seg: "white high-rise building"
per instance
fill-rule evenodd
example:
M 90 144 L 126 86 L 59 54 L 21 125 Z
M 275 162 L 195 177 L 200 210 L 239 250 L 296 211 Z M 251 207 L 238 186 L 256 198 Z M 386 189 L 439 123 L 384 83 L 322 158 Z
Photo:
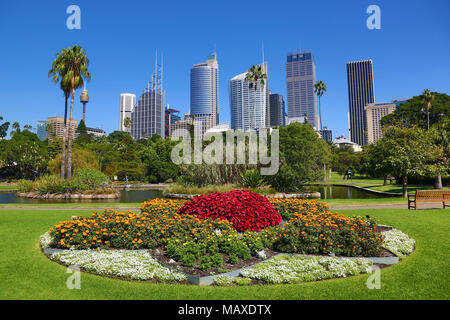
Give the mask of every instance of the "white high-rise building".
M 120 105 L 119 126 L 119 131 L 121 131 L 130 132 L 131 128 L 131 126 L 127 128 L 124 124 L 124 120 L 127 118 L 131 118 L 131 114 L 134 110 L 134 106 L 136 105 L 136 95 L 128 93 L 124 93 L 120 95 Z
M 229 82 L 230 115 L 231 117 L 231 128 L 235 130 L 245 131 L 256 130 L 269 127 L 267 122 L 268 116 L 268 83 L 267 79 L 263 88 L 258 84 L 256 92 L 254 88 L 249 88 L 249 82 L 245 81 L 245 79 L 247 72 L 234 76 Z M 263 73 L 267 74 L 268 67 L 267 62 L 261 64 Z

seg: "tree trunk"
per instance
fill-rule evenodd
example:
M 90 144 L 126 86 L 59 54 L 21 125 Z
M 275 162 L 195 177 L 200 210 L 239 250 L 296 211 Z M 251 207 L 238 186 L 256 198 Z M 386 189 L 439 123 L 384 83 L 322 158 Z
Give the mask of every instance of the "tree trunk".
M 439 172 L 435 180 L 435 183 L 434 188 L 437 189 L 442 189 L 442 182 L 441 173 Z
M 66 147 L 67 127 L 67 106 L 68 94 L 65 94 L 65 104 L 64 123 L 63 134 L 62 145 L 61 164 L 61 172 L 60 174 L 62 179 L 66 178 L 65 177 L 66 172 L 65 171 L 66 151 Z
M 404 176 L 403 179 L 403 197 L 406 198 L 408 197 L 407 182 L 407 176 Z
M 71 125 L 73 110 L 74 98 L 75 90 L 73 89 L 71 93 L 71 99 L 70 114 L 69 123 L 68 142 L 68 146 L 67 165 L 67 179 L 71 179 L 72 177 L 72 170 L 71 166 L 72 162 L 72 142 Z
M 384 179 L 384 183 L 383 184 L 384 186 L 387 185 L 387 177 L 385 174 Z

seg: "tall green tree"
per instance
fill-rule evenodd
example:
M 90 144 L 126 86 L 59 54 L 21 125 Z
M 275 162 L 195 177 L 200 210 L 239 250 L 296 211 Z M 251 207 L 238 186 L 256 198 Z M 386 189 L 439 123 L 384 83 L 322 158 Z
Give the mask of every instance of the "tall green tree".
M 89 62 L 84 49 L 80 46 L 74 45 L 70 48 L 66 48 L 66 51 L 63 56 L 62 60 L 67 72 L 64 74 L 63 83 L 67 84 L 70 91 L 70 109 L 69 122 L 70 124 L 73 117 L 73 110 L 75 93 L 76 89 L 83 87 L 85 80 L 89 82 L 91 77 L 88 68 Z M 71 180 L 72 174 L 71 166 L 72 154 L 72 137 L 70 134 L 68 138 L 67 165 L 67 178 Z
M 429 116 L 431 107 L 431 103 L 434 98 L 433 94 L 431 93 L 429 89 L 426 89 L 422 94 L 422 100 L 426 103 L 427 117 L 427 128 L 429 131 L 430 127 L 430 121 Z
M 4 138 L 5 136 L 6 138 L 7 132 L 9 128 L 10 123 L 9 122 L 5 122 L 0 125 L 0 139 Z M 0 121 L 4 120 L 2 119 L 4 118 L 0 116 Z
M 59 53 L 57 53 L 56 58 L 53 60 L 51 68 L 48 73 L 48 77 L 52 77 L 52 81 L 55 83 L 59 83 L 65 99 L 64 116 L 64 121 L 62 143 L 61 161 L 60 168 L 60 175 L 63 180 L 65 178 L 66 170 L 65 168 L 66 164 L 66 142 L 68 130 L 67 129 L 68 98 L 69 98 L 71 90 L 69 83 L 69 79 L 67 76 L 69 69 L 69 64 L 67 58 L 69 54 L 68 49 L 70 48 L 65 48 Z
M 424 108 L 424 102 L 421 94 L 410 99 L 405 103 L 400 104 L 392 113 L 385 116 L 380 121 L 381 125 L 386 127 L 393 126 L 412 127 L 417 126 L 427 130 L 428 126 L 428 118 L 429 120 L 430 129 L 435 124 L 444 121 L 450 117 L 450 96 L 443 93 L 432 92 L 434 98 L 431 102 L 431 106 L 427 117 L 427 108 Z
M 440 152 L 435 162 L 431 164 L 430 168 L 431 174 L 435 176 L 435 183 L 434 187 L 437 189 L 442 189 L 442 174 L 450 174 L 450 119 L 446 119 L 448 120 L 436 124 L 432 126 L 430 131 L 433 142 Z
M 261 64 L 256 66 L 254 64 L 247 72 L 245 77 L 245 81 L 247 81 L 250 89 L 253 89 L 254 95 L 253 102 L 253 106 L 251 120 L 251 128 L 255 128 L 256 126 L 255 120 L 256 98 L 256 93 L 258 88 L 258 84 L 261 90 L 263 90 L 265 85 L 265 79 L 267 79 L 267 74 L 263 72 Z
M 319 110 L 320 126 L 321 134 L 323 129 L 322 124 L 321 105 L 321 98 L 323 95 L 327 90 L 325 83 L 321 80 L 314 85 L 314 91 L 317 95 L 319 100 Z
M 373 157 L 377 157 L 377 162 L 376 166 L 384 171 L 388 170 L 388 172 L 402 182 L 403 186 L 403 197 L 407 197 L 408 193 L 408 176 L 425 176 L 428 172 L 429 165 L 435 162 L 440 154 L 439 150 L 433 143 L 431 136 L 422 129 L 417 127 L 397 127 L 393 126 L 386 130 L 383 138 L 377 141 L 373 150 Z

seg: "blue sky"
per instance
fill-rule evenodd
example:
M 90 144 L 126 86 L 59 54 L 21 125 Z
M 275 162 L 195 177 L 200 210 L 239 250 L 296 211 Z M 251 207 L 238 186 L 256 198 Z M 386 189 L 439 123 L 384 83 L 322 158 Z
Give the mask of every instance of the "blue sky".
M 59 87 L 51 82 L 47 75 L 53 59 L 62 48 L 76 44 L 84 47 L 90 60 L 91 81 L 87 86 L 91 100 L 87 106 L 87 126 L 104 128 L 109 133 L 118 129 L 119 99 L 120 93 L 129 92 L 140 96 L 153 71 L 156 50 L 164 54 L 164 85 L 166 92 L 166 102 L 184 113 L 189 111 L 189 71 L 193 64 L 204 61 L 216 44 L 219 66 L 219 109 L 221 123 L 229 120 L 228 79 L 245 71 L 253 64 L 260 63 L 262 58 L 261 45 L 264 41 L 265 57 L 269 64 L 269 83 L 271 91 L 286 96 L 285 69 L 286 54 L 298 49 L 314 51 L 317 79 L 327 83 L 328 90 L 322 100 L 323 124 L 332 129 L 334 136 L 348 133 L 347 115 L 348 109 L 346 62 L 361 59 L 373 59 L 376 102 L 413 97 L 428 88 L 433 91 L 450 93 L 450 0 L 381 1 L 377 0 L 307 1 L 228 0 L 190 1 L 107 1 L 91 0 L 23 1 L 17 0 L 0 3 L 0 38 L 2 42 L 0 53 L 0 113 L 7 121 L 36 126 L 36 121 L 53 116 L 63 116 L 64 99 Z M 76 3 L 81 9 L 81 30 L 67 30 L 66 25 L 66 7 Z M 367 7 L 373 3 L 381 8 L 381 30 L 370 30 L 366 27 Z M 80 121 L 82 110 L 78 91 L 75 100 L 74 118 Z

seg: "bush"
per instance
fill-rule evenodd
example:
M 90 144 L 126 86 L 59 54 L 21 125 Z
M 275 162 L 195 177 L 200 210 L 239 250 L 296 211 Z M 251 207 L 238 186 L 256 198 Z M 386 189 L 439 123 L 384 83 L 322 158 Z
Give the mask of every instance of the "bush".
M 73 189 L 71 188 L 70 182 L 63 179 L 56 175 L 46 175 L 33 182 L 32 190 L 41 193 L 52 193 L 57 194 L 69 192 Z
M 18 188 L 19 192 L 23 192 L 24 193 L 32 191 L 33 181 L 29 180 L 25 180 L 23 179 L 18 181 Z
M 72 153 L 72 172 L 75 172 L 81 169 L 89 168 L 99 170 L 100 168 L 98 160 L 95 154 L 88 150 L 73 148 Z M 51 174 L 56 175 L 60 175 L 61 165 L 61 153 L 59 152 L 54 159 L 49 162 L 48 167 Z
M 280 214 L 284 220 L 289 220 L 294 217 L 294 214 L 306 214 L 313 213 L 317 214 L 325 212 L 329 210 L 328 204 L 324 202 L 314 200 L 292 199 L 269 199 L 270 202 L 274 207 Z
M 240 175 L 241 179 L 241 185 L 247 188 L 258 188 L 264 185 L 265 185 L 265 183 L 264 178 L 263 178 L 258 170 L 252 169 L 254 170 L 247 170 Z
M 107 187 L 110 181 L 108 177 L 100 171 L 90 168 L 83 168 L 85 169 L 80 169 L 76 171 L 72 181 L 73 186 L 75 189 L 88 190 L 92 190 L 96 189 L 100 187 Z
M 252 192 L 239 190 L 235 190 L 225 193 L 216 193 L 208 195 L 204 195 L 198 196 L 188 202 L 178 210 L 179 214 L 197 215 L 200 219 L 223 219 L 229 221 L 236 230 L 240 232 L 244 232 L 248 230 L 255 231 L 259 231 L 267 227 L 277 225 L 281 223 L 281 216 L 274 208 L 267 198 Z

